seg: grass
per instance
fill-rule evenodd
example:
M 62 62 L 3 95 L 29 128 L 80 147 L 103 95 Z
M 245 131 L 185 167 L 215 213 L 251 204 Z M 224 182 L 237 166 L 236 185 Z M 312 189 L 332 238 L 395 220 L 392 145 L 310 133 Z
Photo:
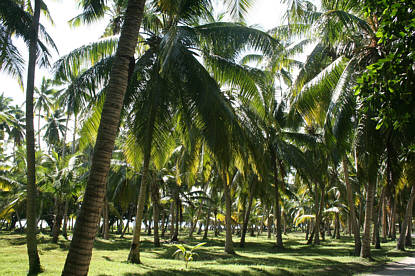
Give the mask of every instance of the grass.
M 294 233 L 284 236 L 285 249 L 279 251 L 273 247 L 273 240 L 268 240 L 265 236 L 255 237 L 247 237 L 247 243 L 245 248 L 238 248 L 238 239 L 234 236 L 236 255 L 231 255 L 224 253 L 224 237 L 216 238 L 211 237 L 204 246 L 198 249 L 199 256 L 185 270 L 183 260 L 172 257 L 173 253 L 177 248 L 171 244 L 165 243 L 159 248 L 152 248 L 152 237 L 144 235 L 141 258 L 143 264 L 139 265 L 129 264 L 125 261 L 128 255 L 131 235 L 121 240 L 114 234 L 108 242 L 98 238 L 95 243 L 89 274 L 102 276 L 111 275 L 133 276 L 138 275 L 239 275 L 243 274 L 247 276 L 254 275 L 353 275 L 378 269 L 384 262 L 395 261 L 403 257 L 412 255 L 415 251 L 400 252 L 395 250 L 395 242 L 382 243 L 382 249 L 372 251 L 374 260 L 370 262 L 361 258 L 352 256 L 353 248 L 353 240 L 348 237 L 344 237 L 340 240 L 327 239 L 318 246 L 309 246 L 305 244 L 303 233 Z M 25 239 L 24 235 L 7 232 L 0 232 L 0 275 L 26 275 L 28 267 Z M 64 264 L 69 243 L 61 238 L 58 244 L 52 244 L 50 236 L 39 234 L 39 250 L 42 265 L 46 271 L 40 275 L 60 275 Z M 182 236 L 183 242 L 189 245 L 194 245 L 200 242 L 200 236 L 190 240 Z

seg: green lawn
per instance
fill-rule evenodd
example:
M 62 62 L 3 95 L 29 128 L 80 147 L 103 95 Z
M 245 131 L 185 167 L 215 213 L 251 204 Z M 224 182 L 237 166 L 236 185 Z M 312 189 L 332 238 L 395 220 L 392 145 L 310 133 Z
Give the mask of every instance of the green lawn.
M 160 248 L 153 248 L 151 242 L 152 238 L 144 235 L 142 259 L 143 265 L 129 264 L 125 262 L 128 253 L 129 243 L 131 236 L 121 239 L 114 235 L 110 241 L 96 239 L 89 275 L 121 275 L 125 276 L 142 275 L 285 275 L 351 275 L 374 270 L 386 262 L 395 260 L 413 254 L 413 250 L 402 252 L 394 250 L 395 242 L 384 243 L 381 250 L 373 250 L 374 261 L 370 262 L 351 256 L 353 245 L 352 239 L 344 236 L 340 241 L 328 239 L 319 246 L 311 246 L 305 245 L 304 234 L 296 233 L 284 237 L 286 249 L 280 250 L 273 249 L 273 240 L 269 240 L 265 237 L 247 237 L 247 243 L 245 248 L 240 248 L 235 244 L 237 255 L 228 255 L 223 252 L 223 237 L 216 239 L 209 239 L 206 245 L 200 249 L 196 261 L 192 262 L 188 269 L 184 269 L 184 262 L 171 256 L 177 248 L 170 244 L 165 244 Z M 0 275 L 25 275 L 27 271 L 27 261 L 25 237 L 19 234 L 0 232 Z M 39 238 L 40 259 L 45 271 L 42 275 L 60 275 L 64 262 L 69 244 L 69 242 L 61 239 L 58 245 L 52 244 L 49 236 L 41 234 Z M 200 242 L 200 238 L 189 240 L 181 237 L 187 245 L 194 245 Z M 240 239 L 234 238 L 235 242 Z

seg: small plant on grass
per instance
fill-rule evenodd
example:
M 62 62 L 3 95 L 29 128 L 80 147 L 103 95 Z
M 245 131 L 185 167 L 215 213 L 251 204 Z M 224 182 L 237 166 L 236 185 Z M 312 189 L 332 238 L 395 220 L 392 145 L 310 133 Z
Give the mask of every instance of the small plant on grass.
M 189 249 L 191 250 L 187 250 L 183 245 L 179 244 L 173 244 L 178 248 L 173 254 L 174 257 L 177 254 L 182 254 L 185 262 L 185 266 L 187 270 L 188 266 L 188 263 L 194 259 L 193 257 L 197 255 L 198 255 L 194 250 L 206 244 L 206 242 L 202 243 L 200 243 Z

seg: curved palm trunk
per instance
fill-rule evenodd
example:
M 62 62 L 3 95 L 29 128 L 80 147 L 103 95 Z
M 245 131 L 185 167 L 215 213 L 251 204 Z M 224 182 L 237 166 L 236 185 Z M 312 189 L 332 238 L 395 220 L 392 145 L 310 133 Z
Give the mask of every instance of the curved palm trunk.
M 244 247 L 245 245 L 245 239 L 248 226 L 249 219 L 253 201 L 253 189 L 252 187 L 249 196 L 248 206 L 244 216 L 244 218 L 241 235 L 240 246 L 240 247 Z
M 192 222 L 192 223 L 189 233 L 189 238 L 193 237 L 193 234 L 196 228 L 197 224 L 197 223 L 199 220 L 202 210 L 202 205 L 200 205 L 197 212 L 196 218 L 193 222 L 193 218 L 191 218 Z
M 144 8 L 145 0 L 129 0 L 125 14 L 125 18 L 119 41 L 116 55 L 112 69 L 107 94 L 104 105 L 100 125 L 98 130 L 97 139 L 94 151 L 92 164 L 83 202 L 80 213 L 76 222 L 73 236 L 62 275 L 87 275 L 91 258 L 94 239 L 96 234 L 96 227 L 98 223 L 103 202 L 112 153 L 120 119 L 120 115 L 128 82 L 129 67 L 133 59 Z
M 232 226 L 231 209 L 232 203 L 230 191 L 230 188 L 227 182 L 227 177 L 225 173 L 223 173 L 224 197 L 225 195 L 225 209 L 226 207 L 225 214 L 225 225 L 226 229 L 225 248 L 225 252 L 230 254 L 234 254 L 235 253 L 233 248 L 232 233 Z
M 27 249 L 29 261 L 29 274 L 36 274 L 42 271 L 37 248 L 37 241 L 36 232 L 37 228 L 36 205 L 37 190 L 36 186 L 35 163 L 35 146 L 34 129 L 33 106 L 34 85 L 36 65 L 37 53 L 36 55 L 37 47 L 41 1 L 39 0 L 35 0 L 35 7 L 31 29 L 32 37 L 29 42 L 29 55 L 27 80 L 26 103 L 26 138 L 27 160 L 27 201 L 26 205 L 27 227 L 26 235 L 27 241 Z
M 126 232 L 129 228 L 129 224 L 132 217 L 132 215 L 133 211 L 130 210 L 130 206 L 128 209 L 128 213 L 127 216 L 128 216 L 126 225 L 123 230 L 120 236 L 120 238 L 123 238 Z
M 158 226 L 159 226 L 160 206 L 160 198 L 158 184 L 156 179 L 152 183 L 151 190 L 151 194 L 153 203 L 153 207 L 154 235 L 154 246 L 159 248 L 160 244 L 159 231 Z
M 129 262 L 138 264 L 141 263 L 140 258 L 140 249 L 139 251 L 141 232 L 141 226 L 143 217 L 143 213 L 145 201 L 147 190 L 148 165 L 148 164 L 143 169 L 143 173 L 138 200 L 137 207 L 135 224 L 133 232 L 133 237 L 127 261 Z
M 354 252 L 355 256 L 359 256 L 361 248 L 360 230 L 356 219 L 356 214 L 354 201 L 353 194 L 353 189 L 350 182 L 347 161 L 344 157 L 341 163 L 343 163 L 343 167 L 346 186 L 347 198 L 349 207 L 350 215 L 350 219 L 354 237 Z
M 362 238 L 362 243 L 360 256 L 363 258 L 371 258 L 370 241 L 372 219 L 374 200 L 375 192 L 376 188 L 376 184 L 375 180 L 371 179 L 369 179 L 367 187 L 366 196 L 366 206 L 364 222 L 364 230 Z
M 397 249 L 403 251 L 405 250 L 405 245 L 406 233 L 408 228 L 408 224 L 411 223 L 411 217 L 412 213 L 411 211 L 413 207 L 413 203 L 415 198 L 415 185 L 413 185 L 411 189 L 411 193 L 406 208 L 405 216 L 403 222 L 401 226 L 399 238 L 397 244 Z

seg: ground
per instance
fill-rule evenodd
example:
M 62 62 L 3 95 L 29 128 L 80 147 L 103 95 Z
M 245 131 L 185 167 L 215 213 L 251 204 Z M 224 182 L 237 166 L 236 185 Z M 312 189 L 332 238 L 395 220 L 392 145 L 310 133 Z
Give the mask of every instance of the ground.
M 149 275 L 264 275 L 352 275 L 372 272 L 378 270 L 385 262 L 398 261 L 405 257 L 413 255 L 415 251 L 400 252 L 395 250 L 395 242 L 383 243 L 381 250 L 373 250 L 374 261 L 369 262 L 358 257 L 352 256 L 353 248 L 353 241 L 351 237 L 344 237 L 340 240 L 329 239 L 318 246 L 307 246 L 305 242 L 303 233 L 295 233 L 284 236 L 285 250 L 273 248 L 273 239 L 269 240 L 265 236 L 255 237 L 247 237 L 247 243 L 245 248 L 238 248 L 238 239 L 234 236 L 236 255 L 231 255 L 224 253 L 224 237 L 210 238 L 205 246 L 199 249 L 195 261 L 191 262 L 186 270 L 183 260 L 172 256 L 177 249 L 174 245 L 165 243 L 159 248 L 152 248 L 152 237 L 144 235 L 144 242 L 142 248 L 142 265 L 135 265 L 126 263 L 131 236 L 121 239 L 113 234 L 108 242 L 97 237 L 94 249 L 89 275 L 120 275 L 124 276 Z M 7 232 L 0 232 L 0 275 L 26 275 L 28 262 L 24 235 Z M 45 269 L 44 276 L 51 275 L 60 275 L 65 260 L 69 242 L 61 238 L 58 244 L 52 244 L 49 235 L 39 234 L 39 250 L 42 265 Z M 201 242 L 200 236 L 190 240 L 181 235 L 182 242 L 189 246 Z

